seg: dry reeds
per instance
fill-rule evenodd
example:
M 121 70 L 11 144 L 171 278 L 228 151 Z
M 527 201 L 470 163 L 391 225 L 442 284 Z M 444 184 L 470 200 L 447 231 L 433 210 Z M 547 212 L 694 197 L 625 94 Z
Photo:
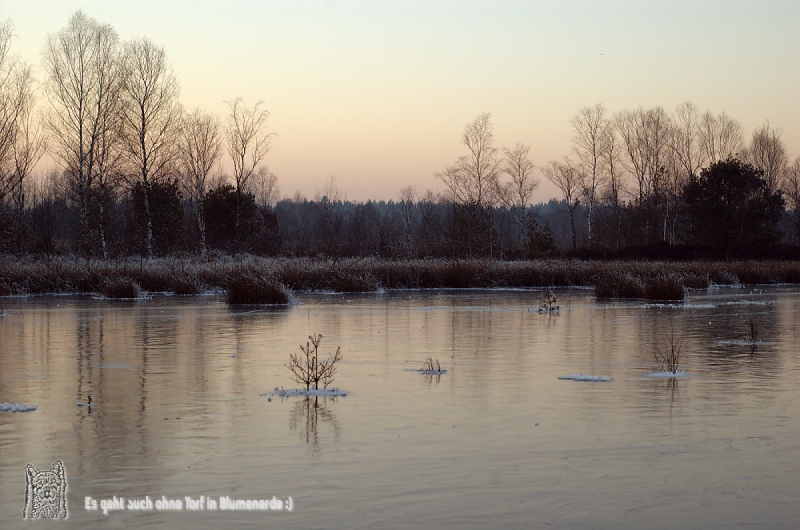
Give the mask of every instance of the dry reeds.
M 418 371 L 427 374 L 441 374 L 445 371 L 441 367 L 438 359 L 434 359 L 429 356 L 424 362 L 422 366 Z
M 267 278 L 246 274 L 236 275 L 229 283 L 226 298 L 227 304 L 238 305 L 277 304 L 288 304 L 290 300 L 289 292 L 287 288 L 278 282 L 271 278 Z
M 112 278 L 110 279 L 104 288 L 102 292 L 106 297 L 113 299 L 134 299 L 139 297 L 141 289 L 138 283 L 128 276 L 122 276 L 124 277 Z
M 343 358 L 339 346 L 334 354 L 329 353 L 328 359 L 320 361 L 319 356 L 319 346 L 323 337 L 320 333 L 309 337 L 309 342 L 304 346 L 300 346 L 303 355 L 295 354 L 290 354 L 290 364 L 286 365 L 292 372 L 296 382 L 304 385 L 307 392 L 312 386 L 316 391 L 321 386 L 325 389 L 332 382 L 337 369 L 335 363 Z
M 92 260 L 70 257 L 51 257 L 39 260 L 26 257 L 0 257 L 0 295 L 66 292 L 102 292 L 112 277 L 128 277 L 148 292 L 193 292 L 201 286 L 210 289 L 228 289 L 232 278 L 249 275 L 273 279 L 293 290 L 324 290 L 357 292 L 374 291 L 380 288 L 517 288 L 595 286 L 597 298 L 639 298 L 653 300 L 681 300 L 684 288 L 705 289 L 711 284 L 768 283 L 800 283 L 800 262 L 759 261 L 755 262 L 611 262 L 569 260 L 565 259 L 511 262 L 481 259 L 458 259 L 392 260 L 373 258 L 342 260 L 300 258 L 262 258 L 251 256 L 220 256 L 211 260 L 188 256 L 150 259 Z
M 669 330 L 664 332 L 667 344 L 665 349 L 663 350 L 657 346 L 654 355 L 655 360 L 661 371 L 667 373 L 677 374 L 680 361 L 682 354 L 682 349 L 683 335 L 677 338 L 675 335 L 674 324 L 671 319 Z

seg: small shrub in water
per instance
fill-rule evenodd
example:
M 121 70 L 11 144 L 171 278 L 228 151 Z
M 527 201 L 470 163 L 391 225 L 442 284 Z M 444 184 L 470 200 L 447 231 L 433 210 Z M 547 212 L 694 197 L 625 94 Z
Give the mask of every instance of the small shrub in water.
M 668 332 L 664 331 L 667 343 L 666 347 L 663 351 L 657 346 L 654 354 L 655 360 L 661 371 L 676 374 L 678 370 L 680 359 L 682 355 L 682 348 L 683 334 L 678 338 L 675 337 L 674 324 L 670 320 L 670 327 Z
M 745 341 L 750 343 L 754 343 L 758 342 L 759 338 L 759 331 L 758 322 L 754 315 L 749 315 L 746 320 L 746 326 Z
M 548 290 L 540 297 L 540 306 L 539 310 L 542 312 L 551 312 L 559 310 L 560 306 L 555 305 L 557 301 L 557 298 L 552 291 Z
M 323 337 L 320 333 L 309 337 L 309 342 L 304 346 L 299 346 L 303 354 L 290 354 L 290 364 L 286 365 L 292 372 L 296 382 L 305 385 L 307 392 L 312 386 L 316 390 L 322 385 L 323 389 L 333 382 L 337 368 L 334 364 L 343 358 L 339 346 L 334 354 L 329 353 L 327 360 L 319 361 L 319 346 Z

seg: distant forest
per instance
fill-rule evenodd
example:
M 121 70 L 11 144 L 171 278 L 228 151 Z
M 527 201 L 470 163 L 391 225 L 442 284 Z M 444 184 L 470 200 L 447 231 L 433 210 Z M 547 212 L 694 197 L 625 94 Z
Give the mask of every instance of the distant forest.
M 179 103 L 180 89 L 163 49 L 144 37 L 121 43 L 114 29 L 77 11 L 61 31 L 48 37 L 42 56 L 46 79 L 35 80 L 30 66 L 11 53 L 12 23 L 0 23 L 0 253 L 43 255 L 68 254 L 104 258 L 180 254 L 249 253 L 267 256 L 379 256 L 391 258 L 462 257 L 533 259 L 553 256 L 686 258 L 719 257 L 799 257 L 800 248 L 800 156 L 791 161 L 779 131 L 766 123 L 746 140 L 740 123 L 724 113 L 700 112 L 690 101 L 679 105 L 671 115 L 659 107 L 624 110 L 611 116 L 601 104 L 581 108 L 572 119 L 573 147 L 569 157 L 534 165 L 529 146 L 495 147 L 491 114 L 480 115 L 461 132 L 464 155 L 430 178 L 446 187 L 442 194 L 405 187 L 390 201 L 348 202 L 332 176 L 314 197 L 281 198 L 277 177 L 265 165 L 274 134 L 268 131 L 269 114 L 260 102 L 248 107 L 239 97 L 228 102 L 229 115 L 224 121 L 202 109 L 186 110 Z M 562 196 L 547 203 L 532 204 L 532 196 L 543 178 L 553 183 Z M 58 166 L 44 175 L 33 171 L 46 153 Z M 229 175 L 219 170 L 224 155 L 233 169 Z

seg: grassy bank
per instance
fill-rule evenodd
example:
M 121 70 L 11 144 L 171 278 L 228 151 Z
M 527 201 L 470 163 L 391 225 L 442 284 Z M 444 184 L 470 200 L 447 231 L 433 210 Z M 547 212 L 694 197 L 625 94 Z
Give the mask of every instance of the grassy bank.
M 713 284 L 739 284 L 800 283 L 800 262 L 776 261 L 702 262 L 612 262 L 565 260 L 551 260 L 508 262 L 484 260 L 391 260 L 373 258 L 332 260 L 296 258 L 221 257 L 208 261 L 190 257 L 99 261 L 67 257 L 40 259 L 9 257 L 0 257 L 0 295 L 52 293 L 106 293 L 123 279 L 149 292 L 174 292 L 180 294 L 192 294 L 211 289 L 230 291 L 242 278 L 259 277 L 282 284 L 293 290 L 326 290 L 342 292 L 366 292 L 384 288 L 480 288 L 578 286 L 596 287 L 598 297 L 617 298 L 643 298 L 661 300 L 682 298 L 683 287 L 701 289 Z

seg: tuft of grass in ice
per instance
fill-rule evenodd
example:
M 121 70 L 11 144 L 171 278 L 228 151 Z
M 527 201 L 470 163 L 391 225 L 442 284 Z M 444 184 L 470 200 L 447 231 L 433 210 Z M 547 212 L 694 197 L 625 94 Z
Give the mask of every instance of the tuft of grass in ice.
M 446 373 L 447 370 L 443 369 L 440 365 L 439 360 L 428 357 L 423 363 L 422 367 L 418 371 L 421 373 L 428 375 L 437 375 L 441 374 Z

